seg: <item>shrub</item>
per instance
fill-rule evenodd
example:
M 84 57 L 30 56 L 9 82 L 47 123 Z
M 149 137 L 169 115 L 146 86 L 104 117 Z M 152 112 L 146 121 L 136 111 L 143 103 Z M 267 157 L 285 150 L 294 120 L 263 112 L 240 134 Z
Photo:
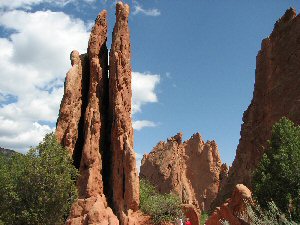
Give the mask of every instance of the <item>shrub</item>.
M 209 215 L 207 212 L 202 212 L 201 215 L 201 220 L 200 224 L 205 224 L 206 220 L 208 219 Z
M 76 168 L 72 165 L 72 161 L 67 150 L 62 147 L 57 143 L 55 135 L 52 133 L 46 135 L 43 141 L 35 148 L 31 148 L 26 155 L 20 154 L 15 154 L 8 158 L 0 158 L 0 218 L 6 225 L 50 225 L 63 224 L 70 209 L 72 203 L 76 197 L 76 190 L 75 181 L 77 174 Z
M 289 221 L 288 220 L 284 215 L 278 208 L 274 202 L 268 202 L 267 204 L 267 208 L 263 209 L 258 205 L 252 206 L 248 206 L 247 208 L 247 212 L 249 220 L 251 225 L 262 225 L 271 224 L 290 225 L 296 225 L 296 223 Z
M 295 125 L 291 121 L 286 118 L 283 118 L 273 126 L 271 139 L 269 142 L 269 147 L 263 156 L 261 161 L 257 169 L 254 173 L 253 180 L 253 193 L 259 204 L 264 208 L 268 208 L 268 202 L 274 201 L 274 202 L 278 207 L 288 218 L 297 222 L 300 222 L 300 127 Z
M 173 221 L 177 218 L 183 218 L 183 213 L 181 209 L 181 203 L 180 198 L 173 194 L 159 194 L 156 190 L 154 186 L 150 184 L 147 180 L 141 179 L 140 182 L 140 207 L 142 212 L 148 215 L 150 215 L 154 223 L 157 224 L 164 222 L 169 222 Z

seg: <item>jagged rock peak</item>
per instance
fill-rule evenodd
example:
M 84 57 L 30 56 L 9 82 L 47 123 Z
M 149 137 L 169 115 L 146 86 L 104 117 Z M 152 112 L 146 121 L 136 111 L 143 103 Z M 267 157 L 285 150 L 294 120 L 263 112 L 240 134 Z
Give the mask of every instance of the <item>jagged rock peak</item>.
M 279 28 L 283 25 L 289 23 L 291 21 L 297 16 L 296 9 L 292 8 L 288 8 L 290 9 L 287 9 L 284 15 L 278 20 L 276 22 L 274 26 L 274 30 L 278 29 Z
M 121 20 L 126 19 L 129 17 L 130 12 L 130 8 L 128 4 L 124 4 L 123 2 L 119 1 L 116 5 L 116 16 L 117 20 Z
M 232 165 L 229 170 L 228 175 L 213 205 L 215 207 L 219 205 L 230 196 L 236 184 L 242 183 L 251 189 L 252 175 L 260 161 L 262 156 L 268 147 L 268 141 L 271 137 L 272 126 L 284 116 L 290 119 L 296 124 L 300 124 L 300 106 L 299 102 L 300 96 L 300 63 L 300 15 L 296 15 L 295 9 L 288 9 L 282 18 L 277 21 L 274 29 L 270 37 L 262 40 L 262 47 L 257 56 L 256 60 L 255 83 L 254 87 L 253 98 L 248 108 L 243 115 L 243 123 L 241 129 L 241 137 L 238 144 L 235 158 Z
M 175 192 L 184 204 L 192 204 L 197 208 L 198 212 L 210 209 L 210 203 L 215 197 L 219 189 L 219 178 L 221 163 L 221 161 L 217 146 L 214 142 L 210 142 L 204 143 L 199 133 L 194 134 L 190 139 L 182 143 L 182 133 L 180 132 L 166 142 L 159 142 L 149 154 L 144 155 L 140 171 L 140 177 L 148 180 L 155 186 L 159 192 L 164 193 Z
M 173 142 L 174 141 L 178 143 L 178 144 L 182 144 L 182 140 L 183 134 L 184 133 L 180 132 L 178 133 L 174 136 L 170 138 L 167 139 L 168 142 Z
M 107 31 L 108 27 L 107 22 L 107 12 L 106 10 L 102 10 L 98 15 L 95 21 L 95 23 L 91 31 L 91 32 L 88 45 L 88 52 L 90 59 L 96 57 L 98 57 L 100 52 L 100 48 L 101 48 L 104 42 L 106 42 L 107 36 Z M 105 41 L 102 40 L 105 39 Z

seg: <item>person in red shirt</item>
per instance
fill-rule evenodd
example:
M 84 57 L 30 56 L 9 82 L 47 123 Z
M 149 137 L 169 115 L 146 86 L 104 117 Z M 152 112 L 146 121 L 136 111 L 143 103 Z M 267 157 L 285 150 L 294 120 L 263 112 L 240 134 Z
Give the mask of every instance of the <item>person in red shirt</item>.
M 185 225 L 192 225 L 192 224 L 189 220 L 189 218 L 186 218 L 186 220 Z

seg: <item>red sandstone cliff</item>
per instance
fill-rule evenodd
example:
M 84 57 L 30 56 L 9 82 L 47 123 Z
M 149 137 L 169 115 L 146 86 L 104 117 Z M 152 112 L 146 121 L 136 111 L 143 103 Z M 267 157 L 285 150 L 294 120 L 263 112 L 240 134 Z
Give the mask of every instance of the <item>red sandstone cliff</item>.
M 217 145 L 214 141 L 209 141 L 205 143 L 202 139 L 199 133 L 194 134 L 190 139 L 182 143 L 182 132 L 164 142 L 159 142 L 149 154 L 143 156 L 140 172 L 140 177 L 148 180 L 156 187 L 159 192 L 164 193 L 174 192 L 179 196 L 184 204 L 192 204 L 200 211 L 206 211 L 210 209 L 210 204 L 217 194 L 219 189 L 219 178 L 221 165 L 221 161 Z
M 70 215 L 66 223 L 70 225 L 99 224 L 120 225 L 140 225 L 145 218 L 138 212 L 139 200 L 139 183 L 136 165 L 135 153 L 133 149 L 133 133 L 131 117 L 131 67 L 129 30 L 128 26 L 129 6 L 120 2 L 116 5 L 116 24 L 114 29 L 111 54 L 110 59 L 111 65 L 108 65 L 108 51 L 106 46 L 107 36 L 107 12 L 103 11 L 98 15 L 90 36 L 87 54 L 81 55 L 75 50 L 71 55 L 72 67 L 67 74 L 65 85 L 65 91 L 60 110 L 56 132 L 58 141 L 68 149 L 74 160 L 75 166 L 79 169 L 80 175 L 77 182 L 79 193 L 79 199 L 73 204 Z M 107 75 L 110 69 L 110 76 Z
M 270 36 L 262 41 L 262 45 L 256 60 L 256 74 L 253 98 L 248 108 L 244 113 L 243 118 L 243 124 L 241 128 L 241 136 L 233 164 L 229 171 L 228 179 L 222 185 L 221 190 L 213 206 L 218 205 L 231 195 L 233 189 L 236 184 L 242 183 L 251 188 L 251 180 L 252 174 L 259 162 L 267 146 L 267 140 L 270 139 L 272 125 L 282 117 L 285 116 L 298 124 L 300 123 L 300 30 L 300 15 L 296 16 L 295 10 L 290 9 L 286 11 L 283 17 L 276 22 L 274 29 Z

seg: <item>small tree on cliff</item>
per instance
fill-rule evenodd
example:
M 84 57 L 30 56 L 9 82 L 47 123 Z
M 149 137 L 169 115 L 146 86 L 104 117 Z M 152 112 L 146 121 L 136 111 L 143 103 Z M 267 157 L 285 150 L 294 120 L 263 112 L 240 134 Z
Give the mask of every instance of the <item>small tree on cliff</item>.
M 271 139 L 269 142 L 269 149 L 265 152 L 259 165 L 253 176 L 253 189 L 254 195 L 262 207 L 267 207 L 268 203 L 272 201 L 277 205 L 279 209 L 296 222 L 300 222 L 300 127 L 295 125 L 291 121 L 286 118 L 283 118 L 273 126 Z
M 72 161 L 67 151 L 57 143 L 55 135 L 53 134 L 47 134 L 43 141 L 35 148 L 30 149 L 26 155 L 20 154 L 15 154 L 10 158 L 0 158 L 0 219 L 7 225 L 50 225 L 63 224 L 66 216 L 70 212 L 70 207 L 76 196 L 76 188 L 74 180 L 76 179 L 77 173 L 76 168 L 72 165 Z

